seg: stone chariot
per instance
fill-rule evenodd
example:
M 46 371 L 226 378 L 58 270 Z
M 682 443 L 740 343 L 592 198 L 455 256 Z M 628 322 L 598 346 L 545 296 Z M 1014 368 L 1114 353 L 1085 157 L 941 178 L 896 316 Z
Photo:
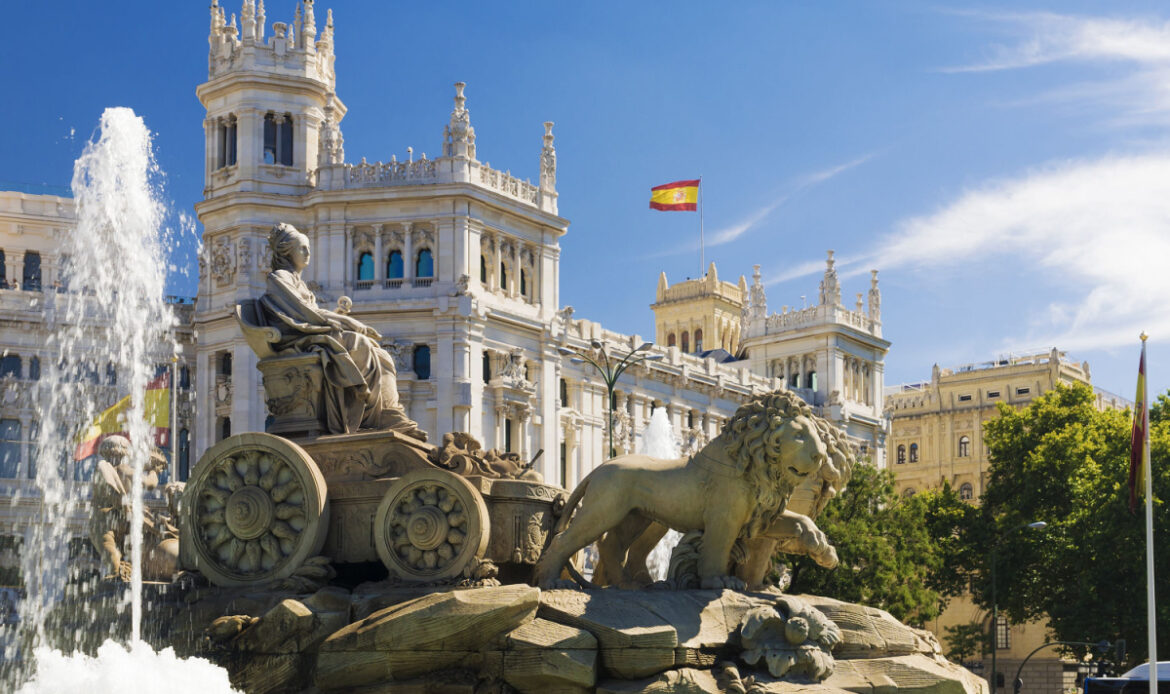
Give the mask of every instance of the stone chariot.
M 393 430 L 366 430 L 345 434 L 326 434 L 323 428 L 322 367 L 313 353 L 280 354 L 272 348 L 279 338 L 278 329 L 263 324 L 257 301 L 237 305 L 236 316 L 246 339 L 258 356 L 271 420 L 266 433 L 246 433 L 227 437 L 201 456 L 186 487 L 182 513 L 181 560 L 184 567 L 199 571 L 217 586 L 259 586 L 295 576 L 311 560 L 324 556 L 334 565 L 381 563 L 392 577 L 407 583 L 450 583 L 498 576 L 503 583 L 528 582 L 568 495 L 561 488 L 547 485 L 513 455 L 481 450 L 478 441 L 464 433 L 447 434 L 438 447 Z

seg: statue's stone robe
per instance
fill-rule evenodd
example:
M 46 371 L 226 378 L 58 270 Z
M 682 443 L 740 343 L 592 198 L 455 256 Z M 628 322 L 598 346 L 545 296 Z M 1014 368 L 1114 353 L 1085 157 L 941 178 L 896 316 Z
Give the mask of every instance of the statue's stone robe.
M 267 276 L 267 290 L 260 300 L 267 323 L 280 331 L 281 340 L 273 346 L 279 353 L 310 352 L 319 354 L 324 374 L 325 425 L 330 433 L 350 433 L 362 429 L 392 429 L 405 432 L 415 430 L 417 425 L 405 415 L 399 402 L 396 384 L 396 371 L 393 358 L 370 337 L 361 333 L 333 326 L 317 305 L 315 296 L 297 273 L 286 270 L 275 270 Z

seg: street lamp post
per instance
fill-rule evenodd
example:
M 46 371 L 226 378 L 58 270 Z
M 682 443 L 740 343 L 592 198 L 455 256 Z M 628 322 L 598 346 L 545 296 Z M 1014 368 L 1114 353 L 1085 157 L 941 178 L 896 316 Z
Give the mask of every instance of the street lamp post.
M 595 339 L 590 344 L 599 357 L 595 357 L 592 353 L 564 346 L 558 347 L 558 352 L 563 355 L 570 356 L 573 363 L 589 363 L 598 370 L 606 384 L 609 437 L 609 457 L 613 458 L 616 454 L 613 441 L 614 415 L 614 388 L 622 373 L 631 366 L 644 361 L 657 361 L 663 359 L 663 355 L 643 353 L 639 356 L 635 356 L 653 346 L 652 342 L 645 342 L 618 360 L 616 354 L 611 356 L 608 346 Z
M 992 694 L 998 694 L 997 650 L 998 646 L 998 610 L 996 590 L 996 560 L 995 556 L 996 550 L 1002 540 L 1018 531 L 1025 529 L 1042 529 L 1046 527 L 1047 523 L 1043 521 L 1038 521 L 1020 525 L 1005 533 L 992 545 L 990 553 L 990 568 L 992 607 L 991 640 L 992 662 L 991 673 L 989 682 Z

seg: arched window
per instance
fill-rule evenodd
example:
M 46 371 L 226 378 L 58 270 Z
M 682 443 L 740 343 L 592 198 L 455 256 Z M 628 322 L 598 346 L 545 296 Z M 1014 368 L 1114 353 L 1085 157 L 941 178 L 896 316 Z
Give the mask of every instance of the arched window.
M 528 293 L 528 274 L 526 269 L 521 269 L 520 274 L 520 295 L 527 297 Z
M 504 444 L 504 448 L 505 452 L 511 452 L 513 443 L 513 423 L 512 419 L 506 417 L 504 424 L 504 435 L 505 439 Z
M 180 390 L 187 390 L 191 388 L 190 369 L 186 364 L 179 369 L 179 386 Z
M 689 332 L 684 330 L 681 334 L 681 345 L 680 347 L 682 352 L 686 353 L 690 353 L 689 344 Z
M 696 329 L 694 333 L 695 352 L 703 352 L 703 333 L 701 329 Z
M 267 164 L 279 164 L 287 166 L 293 165 L 293 118 L 288 114 L 278 118 L 274 113 L 267 113 L 264 119 L 263 134 L 264 138 L 263 161 Z
M 41 376 L 40 367 L 40 361 L 38 356 L 34 356 L 30 358 L 29 365 L 29 380 L 35 381 L 39 380 Z
M 107 385 L 117 385 L 117 373 L 115 365 L 111 362 L 106 365 L 105 381 Z
M 676 346 L 676 335 L 673 333 L 669 333 L 667 339 L 667 346 L 672 347 Z
M 909 450 L 909 462 L 914 463 L 918 462 L 918 454 L 919 448 L 917 443 L 911 443 Z
M 905 445 L 899 445 L 897 448 L 897 455 L 896 460 L 898 464 L 904 464 L 906 461 L 906 449 Z
M 16 354 L 4 354 L 0 361 L 0 377 L 21 378 L 22 364 L 21 357 Z
M 221 417 L 219 424 L 219 440 L 223 440 L 231 436 L 232 429 L 231 428 L 231 421 L 230 417 Z
M 812 390 L 816 391 L 818 387 L 817 378 L 817 372 L 815 371 L 811 371 L 807 374 L 805 387 Z
M 6 274 L 6 263 L 4 251 L 0 249 L 0 289 L 9 289 Z
M 24 256 L 23 267 L 23 275 L 21 288 L 30 291 L 41 291 L 42 276 L 41 275 L 41 257 L 39 253 L 35 252 L 26 252 Z
M 790 373 L 788 386 L 791 388 L 800 388 L 799 374 L 795 372 Z
M 416 271 L 415 276 L 421 278 L 429 278 L 434 276 L 433 255 L 429 249 L 422 249 L 417 253 L 416 266 Z
M 687 414 L 687 428 L 694 428 L 694 410 L 689 410 Z
M 427 345 L 416 345 L 413 351 L 413 370 L 417 377 L 422 380 L 426 380 L 430 378 L 431 372 L 431 358 L 430 347 Z
M 507 290 L 508 284 L 508 278 L 506 266 L 502 260 L 500 266 L 500 271 L 499 275 L 500 279 L 499 284 L 500 289 Z
M 488 283 L 487 261 L 486 257 L 483 255 L 481 255 L 480 260 L 480 279 L 481 283 Z
M 30 425 L 28 453 L 28 461 L 26 467 L 26 477 L 29 479 L 36 479 L 37 473 L 37 460 L 39 456 L 39 444 L 40 424 L 39 420 L 33 419 Z
M 965 500 L 969 500 L 973 499 L 973 488 L 972 484 L 968 483 L 963 483 L 960 487 L 959 491 L 960 499 Z
M 483 383 L 489 383 L 492 377 L 491 357 L 489 352 L 485 351 L 483 354 L 482 363 L 482 373 Z
M 178 445 L 178 475 L 179 481 L 187 481 L 189 474 L 189 459 L 190 455 L 189 444 L 189 433 L 188 429 L 184 428 L 179 430 Z
M 386 270 L 386 277 L 389 279 L 400 279 L 404 277 L 404 261 L 402 253 L 397 250 L 392 250 L 388 256 Z
M 368 281 L 374 279 L 374 262 L 373 255 L 369 252 L 362 252 L 359 257 L 357 267 L 357 281 Z
M 565 408 L 569 407 L 569 397 L 567 381 L 562 378 L 559 383 L 560 395 L 560 405 Z
M 960 437 L 958 444 L 958 457 L 968 457 L 970 454 L 970 438 L 964 435 Z
M 228 376 L 232 376 L 232 353 L 229 351 L 224 351 L 220 353 L 220 357 L 218 367 L 220 375 Z
M 906 488 L 902 494 L 904 498 L 910 498 L 914 496 L 916 492 L 913 488 Z

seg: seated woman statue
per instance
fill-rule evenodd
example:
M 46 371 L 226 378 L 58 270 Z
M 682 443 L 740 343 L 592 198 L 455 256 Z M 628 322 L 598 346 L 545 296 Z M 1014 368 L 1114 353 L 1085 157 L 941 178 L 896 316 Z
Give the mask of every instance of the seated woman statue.
M 394 359 L 377 343 L 382 337 L 377 331 L 354 318 L 318 307 L 315 296 L 302 279 L 301 274 L 310 262 L 309 239 L 289 223 L 275 225 L 268 236 L 272 255 L 272 271 L 268 274 L 266 292 L 260 300 L 266 322 L 280 331 L 281 339 L 272 346 L 278 351 L 313 352 L 320 355 L 324 376 L 322 385 L 325 408 L 325 426 L 330 433 L 350 433 L 362 429 L 390 429 L 424 441 L 427 435 L 404 412 L 398 400 Z

